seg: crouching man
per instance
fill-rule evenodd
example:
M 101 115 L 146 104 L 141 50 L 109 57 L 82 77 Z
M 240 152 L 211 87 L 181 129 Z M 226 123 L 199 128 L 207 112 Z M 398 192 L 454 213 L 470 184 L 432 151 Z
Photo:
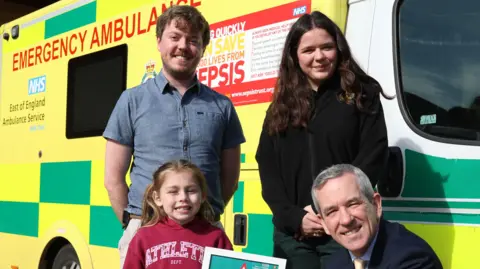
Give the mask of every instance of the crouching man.
M 321 172 L 316 178 L 312 187 L 312 197 L 316 208 L 320 215 L 325 232 L 333 237 L 333 239 L 345 248 L 333 254 L 327 261 L 325 268 L 330 269 L 367 269 L 393 268 L 398 269 L 443 269 L 442 265 L 438 257 L 426 241 L 408 230 L 401 224 L 390 222 L 382 218 L 382 208 L 380 195 L 374 191 L 369 179 L 361 170 L 351 165 L 342 164 L 331 167 Z

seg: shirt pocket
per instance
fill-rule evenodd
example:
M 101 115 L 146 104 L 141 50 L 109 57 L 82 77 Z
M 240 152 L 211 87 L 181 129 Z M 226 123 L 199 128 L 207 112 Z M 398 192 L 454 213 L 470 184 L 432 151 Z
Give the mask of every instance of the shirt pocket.
M 212 143 L 220 143 L 221 145 L 221 140 L 223 136 L 224 124 L 223 116 L 221 113 L 206 111 L 195 110 L 195 129 L 196 139 L 203 142 Z

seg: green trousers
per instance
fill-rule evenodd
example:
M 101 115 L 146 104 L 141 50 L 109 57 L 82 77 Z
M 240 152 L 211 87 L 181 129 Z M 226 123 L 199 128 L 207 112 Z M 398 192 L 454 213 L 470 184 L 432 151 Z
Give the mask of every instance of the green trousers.
M 324 268 L 324 263 L 328 256 L 343 248 L 329 236 L 325 235 L 321 237 L 316 237 L 304 239 L 302 241 L 298 241 L 292 236 L 284 233 L 274 228 L 274 247 L 273 256 L 275 257 L 287 259 L 287 269 L 320 269 Z

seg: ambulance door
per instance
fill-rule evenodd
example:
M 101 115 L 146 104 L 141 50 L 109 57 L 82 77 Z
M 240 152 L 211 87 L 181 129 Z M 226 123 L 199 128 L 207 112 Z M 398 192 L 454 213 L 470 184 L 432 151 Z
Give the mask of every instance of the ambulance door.
M 397 96 L 393 101 L 383 100 L 390 145 L 401 148 L 404 164 L 404 175 L 402 187 L 396 198 L 383 198 L 384 217 L 391 220 L 406 223 L 408 228 L 427 240 L 438 254 L 445 268 L 459 268 L 478 267 L 479 262 L 473 259 L 474 242 L 478 242 L 480 237 L 474 228 L 480 224 L 480 193 L 479 189 L 480 167 L 480 78 L 480 33 L 477 26 L 480 21 L 480 2 L 475 0 L 456 1 L 444 0 L 376 0 L 375 7 L 368 68 L 368 72 L 380 82 L 387 94 Z

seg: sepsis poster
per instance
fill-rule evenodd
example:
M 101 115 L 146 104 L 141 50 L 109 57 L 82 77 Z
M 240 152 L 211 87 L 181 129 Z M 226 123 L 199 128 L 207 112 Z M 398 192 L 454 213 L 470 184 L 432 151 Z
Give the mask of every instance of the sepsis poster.
M 217 91 L 229 97 L 236 106 L 269 102 L 272 94 L 278 71 L 282 51 L 286 37 L 291 26 L 301 15 L 310 12 L 310 1 L 301 0 L 282 5 L 209 25 L 211 40 L 205 51 L 204 56 L 201 60 L 197 71 L 199 80 Z

